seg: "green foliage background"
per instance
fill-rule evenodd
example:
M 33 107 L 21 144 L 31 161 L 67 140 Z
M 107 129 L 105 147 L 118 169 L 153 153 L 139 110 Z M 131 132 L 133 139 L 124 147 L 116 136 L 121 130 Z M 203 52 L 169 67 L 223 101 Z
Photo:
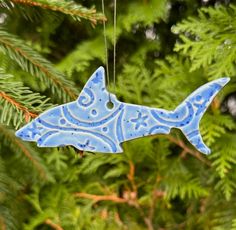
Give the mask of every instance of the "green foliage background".
M 212 230 L 236 230 L 236 125 L 230 114 L 221 114 L 221 104 L 226 95 L 235 91 L 236 73 L 235 63 L 236 57 L 236 4 L 225 1 L 171 0 L 141 0 L 117 1 L 117 87 L 109 86 L 110 91 L 117 94 L 120 99 L 127 102 L 168 109 L 173 109 L 194 89 L 210 80 L 224 76 L 231 76 L 231 81 L 217 97 L 203 118 L 200 125 L 204 140 L 212 150 L 212 155 L 206 156 L 196 151 L 177 130 L 172 130 L 171 135 L 157 135 L 124 143 L 124 153 L 115 155 L 84 153 L 82 158 L 73 148 L 57 148 L 40 149 L 33 143 L 22 142 L 14 136 L 15 129 L 19 128 L 43 111 L 55 105 L 74 100 L 78 95 L 85 82 L 97 67 L 105 64 L 105 58 L 102 21 L 106 18 L 101 14 L 101 0 L 82 1 L 60 0 L 0 0 L 0 157 L 0 226 L 2 230 L 52 230 L 106 230 L 126 229 L 173 230 L 177 229 Z M 112 76 L 113 0 L 105 0 L 109 54 L 110 77 Z

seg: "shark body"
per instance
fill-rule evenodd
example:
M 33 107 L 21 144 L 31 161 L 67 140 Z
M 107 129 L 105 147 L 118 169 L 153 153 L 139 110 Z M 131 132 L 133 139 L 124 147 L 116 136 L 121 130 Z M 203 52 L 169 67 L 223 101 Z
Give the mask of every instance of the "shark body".
M 193 146 L 199 151 L 205 154 L 209 154 L 210 150 L 204 143 L 199 131 L 199 122 L 207 108 L 215 96 L 227 83 L 231 79 L 227 78 L 221 78 L 208 83 L 200 87 L 187 97 L 174 111 L 170 111 L 121 102 L 114 95 L 109 93 L 106 89 L 104 68 L 100 66 L 90 78 L 84 87 L 77 100 L 72 102 L 55 107 L 44 112 L 38 117 L 17 131 L 16 136 L 26 141 L 35 141 L 39 147 L 57 147 L 71 145 L 82 151 L 116 153 L 122 152 L 121 143 L 133 139 L 156 134 L 168 134 L 172 128 L 177 128 L 182 131 Z M 113 109 L 107 106 L 109 95 L 113 104 Z

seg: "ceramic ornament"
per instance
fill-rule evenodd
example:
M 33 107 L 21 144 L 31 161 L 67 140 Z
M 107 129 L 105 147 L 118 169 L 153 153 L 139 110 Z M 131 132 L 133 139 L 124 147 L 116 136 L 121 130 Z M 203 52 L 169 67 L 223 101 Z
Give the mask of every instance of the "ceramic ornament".
M 207 108 L 215 96 L 228 82 L 230 78 L 221 78 L 210 82 L 200 87 L 189 96 L 174 110 L 170 111 L 132 104 L 124 103 L 118 100 L 115 95 L 110 94 L 110 98 L 113 104 L 113 108 L 109 108 L 108 104 L 109 100 L 109 94 L 106 88 L 104 68 L 100 66 L 87 82 L 77 100 L 66 104 L 61 105 L 44 112 L 34 120 L 17 131 L 15 135 L 25 141 L 35 141 L 39 147 L 57 147 L 70 145 L 82 151 L 116 153 L 122 152 L 121 143 L 130 140 L 150 135 L 161 134 L 168 134 L 172 128 L 176 128 L 180 129 L 195 148 L 202 153 L 209 154 L 210 150 L 203 142 L 202 138 L 199 131 L 199 122 Z

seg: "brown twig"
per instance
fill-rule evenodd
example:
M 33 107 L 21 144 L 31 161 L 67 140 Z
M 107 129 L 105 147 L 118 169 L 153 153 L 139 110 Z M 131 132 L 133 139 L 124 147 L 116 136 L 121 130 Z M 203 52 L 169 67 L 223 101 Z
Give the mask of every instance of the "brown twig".
M 131 161 L 129 161 L 129 168 L 130 166 L 129 175 L 128 173 L 127 177 L 131 184 L 133 192 L 136 192 L 137 194 L 137 187 L 134 180 L 135 168 L 135 166 L 133 162 Z
M 56 230 L 63 230 L 63 229 L 60 225 L 56 224 L 50 219 L 46 219 L 44 223 L 48 225 L 52 228 Z
M 174 143 L 180 147 L 184 150 L 184 152 L 188 153 L 199 160 L 200 161 L 204 163 L 210 167 L 211 167 L 211 162 L 202 156 L 199 152 L 192 149 L 187 146 L 182 140 L 174 138 L 173 136 L 169 135 L 165 135 L 165 137 L 169 139 L 172 143 Z
M 28 108 L 22 105 L 4 92 L 0 92 L 0 97 L 4 98 L 7 101 L 11 104 L 16 108 L 22 111 L 23 111 L 25 117 L 25 121 L 27 122 L 31 119 L 29 118 L 34 118 L 38 116 L 38 114 L 34 113 L 29 111 Z
M 152 196 L 151 204 L 150 206 L 148 218 L 152 223 L 153 219 L 156 203 L 157 200 L 164 197 L 166 194 L 166 192 L 164 191 L 158 190 L 157 187 L 160 181 L 161 181 L 161 177 L 158 175 L 156 179 L 155 183 L 153 187 Z
M 21 142 L 10 134 L 5 132 L 8 137 L 9 138 L 21 149 L 24 154 L 33 164 L 39 172 L 42 178 L 46 178 L 46 175 L 44 170 L 38 162 L 38 161 L 34 159 L 30 152 Z M 38 116 L 38 114 L 31 112 L 25 107 L 18 102 L 16 101 L 5 93 L 4 92 L 0 92 L 0 97 L 2 97 L 18 109 L 24 112 L 25 120 L 27 122 L 29 122 L 30 118 L 34 118 Z M 1 125 L 0 128 L 1 130 Z
M 129 163 L 130 169 L 128 174 L 127 177 L 130 182 L 131 186 L 131 190 L 126 191 L 123 193 L 123 197 L 120 197 L 115 194 L 109 195 L 97 195 L 85 193 L 80 192 L 74 193 L 74 196 L 80 198 L 84 198 L 93 200 L 95 204 L 96 203 L 102 201 L 111 201 L 115 203 L 121 203 L 126 204 L 135 208 L 136 208 L 143 220 L 146 225 L 148 230 L 154 230 L 153 224 L 152 222 L 154 211 L 154 204 L 156 200 L 157 199 L 161 197 L 165 196 L 165 192 L 161 191 L 155 189 L 153 192 L 153 204 L 152 211 L 150 211 L 148 216 L 146 216 L 141 206 L 138 201 L 137 192 L 138 188 L 135 182 L 135 166 L 133 162 L 129 160 Z M 119 214 L 118 216 L 118 220 L 117 220 L 120 224 Z M 156 180 L 159 182 L 159 179 Z
M 111 201 L 117 203 L 127 203 L 128 201 L 126 199 L 119 197 L 116 195 L 95 195 L 86 193 L 82 193 L 81 191 L 81 193 L 77 192 L 78 193 L 74 193 L 75 198 L 76 197 L 90 199 L 94 201 L 96 203 L 102 201 Z
M 137 198 L 138 196 L 138 188 L 135 182 L 135 166 L 133 162 L 131 161 L 129 161 L 129 164 L 130 168 L 129 173 L 127 176 L 128 180 L 130 181 L 132 190 L 129 195 L 128 204 L 134 206 L 138 211 L 142 217 L 148 229 L 149 230 L 154 230 L 153 223 L 152 225 L 152 220 L 148 217 L 145 214 L 142 208 L 139 203 Z
M 94 203 L 96 203 L 102 201 L 111 201 L 115 203 L 125 203 L 136 208 L 139 212 L 142 217 L 143 217 L 144 221 L 148 228 L 148 230 L 154 230 L 154 229 L 151 222 L 150 221 L 145 215 L 142 209 L 137 200 L 134 203 L 133 199 L 130 203 L 130 200 L 123 198 L 119 197 L 116 195 L 96 195 L 85 193 L 74 193 L 75 198 L 76 197 L 90 199 L 94 201 Z
M 38 2 L 30 0 L 10 0 L 13 2 L 17 4 L 23 4 L 38 7 L 45 9 L 50 9 L 48 10 L 57 11 L 66 14 L 74 16 L 77 16 L 85 18 L 91 21 L 91 23 L 95 25 L 97 24 L 97 20 L 102 21 L 106 21 L 106 17 L 102 15 L 96 15 L 96 9 L 87 9 L 87 13 L 85 13 L 78 9 L 66 9 L 63 7 L 47 4 L 45 4 Z

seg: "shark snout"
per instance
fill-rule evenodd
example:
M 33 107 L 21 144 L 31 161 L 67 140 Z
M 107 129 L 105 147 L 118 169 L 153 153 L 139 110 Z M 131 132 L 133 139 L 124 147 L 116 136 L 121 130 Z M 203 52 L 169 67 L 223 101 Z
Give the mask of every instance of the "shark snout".
M 25 141 L 36 141 L 37 138 L 40 133 L 38 128 L 37 127 L 35 123 L 37 122 L 34 121 L 30 123 L 18 130 L 15 134 L 15 135 Z
M 31 139 L 31 136 L 29 131 L 28 131 L 26 127 L 24 127 L 20 129 L 15 133 L 15 135 L 23 140 L 28 141 L 32 140 Z

